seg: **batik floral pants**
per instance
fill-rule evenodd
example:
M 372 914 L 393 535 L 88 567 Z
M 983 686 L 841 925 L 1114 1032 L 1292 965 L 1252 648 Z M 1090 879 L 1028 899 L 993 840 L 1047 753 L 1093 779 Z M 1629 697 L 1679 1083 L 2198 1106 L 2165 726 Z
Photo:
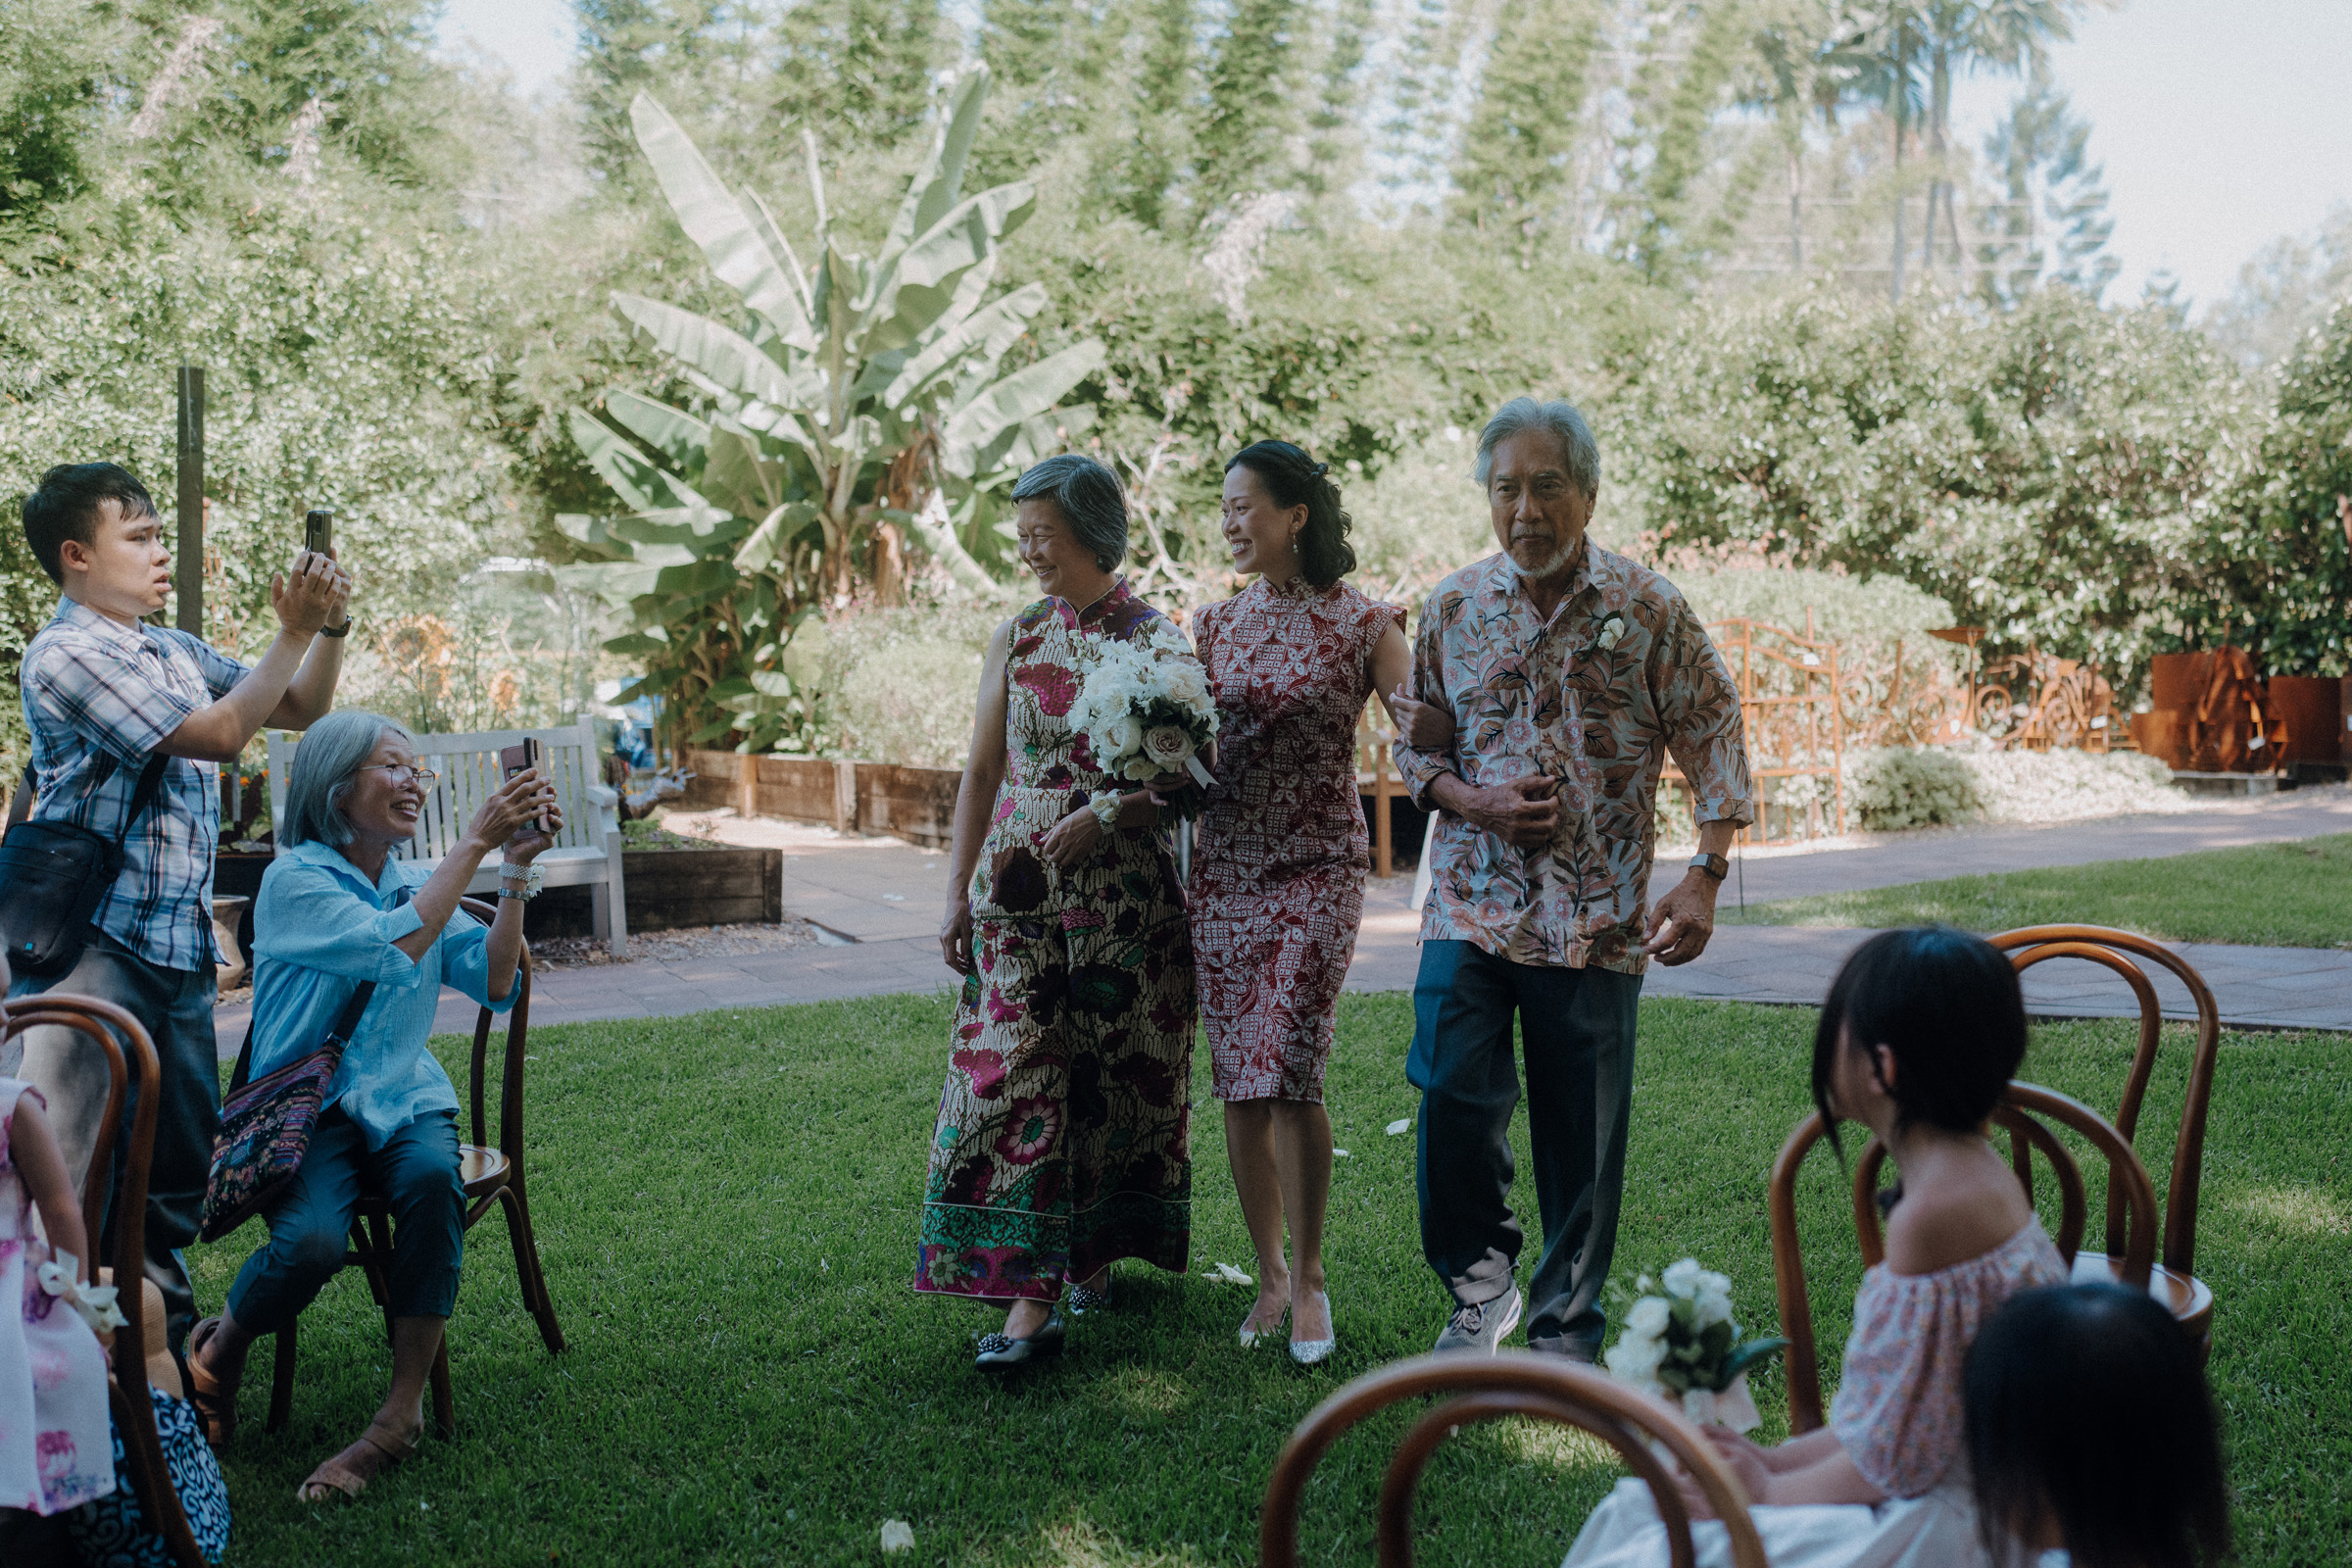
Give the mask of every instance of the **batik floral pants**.
M 1188 1266 L 1190 1227 L 1189 1096 L 1196 1008 L 1194 964 L 1183 911 L 1157 898 L 1113 898 L 1102 907 L 1075 907 L 975 921 L 976 975 L 968 977 L 957 1008 L 921 1218 L 916 1291 L 993 1298 L 1057 1299 L 1065 1280 L 1086 1280 L 1110 1261 L 1132 1257 L 1177 1272 Z

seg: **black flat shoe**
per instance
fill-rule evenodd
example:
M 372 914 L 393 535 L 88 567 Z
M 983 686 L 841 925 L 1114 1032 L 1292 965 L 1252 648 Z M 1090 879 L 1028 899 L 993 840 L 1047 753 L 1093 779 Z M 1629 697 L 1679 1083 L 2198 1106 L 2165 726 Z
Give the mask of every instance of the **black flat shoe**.
M 979 1340 L 974 1364 L 976 1369 L 987 1371 L 1012 1370 L 1034 1360 L 1060 1353 L 1064 1348 L 1066 1329 L 1059 1311 L 1055 1310 L 1044 1325 L 1030 1337 L 1016 1340 L 1001 1333 L 988 1334 Z

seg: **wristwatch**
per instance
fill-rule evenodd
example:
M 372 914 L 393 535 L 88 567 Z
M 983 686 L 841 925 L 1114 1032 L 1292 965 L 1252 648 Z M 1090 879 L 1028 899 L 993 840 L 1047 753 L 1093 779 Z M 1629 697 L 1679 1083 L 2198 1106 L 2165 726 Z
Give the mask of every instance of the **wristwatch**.
M 347 616 L 346 620 L 338 627 L 322 627 L 320 634 L 327 637 L 340 639 L 348 636 L 353 627 L 354 622 L 352 618 Z
M 1690 869 L 1701 871 L 1715 880 L 1720 882 L 1728 876 L 1731 862 L 1721 855 L 1702 853 L 1692 858 L 1688 864 Z

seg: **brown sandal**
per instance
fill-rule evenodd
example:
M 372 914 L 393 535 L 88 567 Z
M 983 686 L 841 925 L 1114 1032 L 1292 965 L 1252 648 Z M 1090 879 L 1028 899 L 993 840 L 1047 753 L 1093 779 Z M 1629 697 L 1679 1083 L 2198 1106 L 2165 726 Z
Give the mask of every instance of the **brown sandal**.
M 223 1447 L 234 1437 L 236 1425 L 235 1397 L 238 1384 L 223 1384 L 203 1369 L 199 1359 L 202 1349 L 221 1324 L 219 1316 L 202 1319 L 191 1330 L 186 1343 L 186 1366 L 189 1399 L 205 1426 L 208 1442 L 217 1449 Z
M 312 1494 L 314 1488 L 340 1493 L 346 1499 L 357 1499 L 366 1489 L 370 1479 L 344 1465 L 339 1452 L 320 1464 L 297 1489 L 297 1501 L 314 1503 L 326 1500 L 323 1494 L 316 1496 Z M 413 1457 L 417 1450 L 415 1443 L 386 1432 L 371 1424 L 362 1435 L 360 1441 L 378 1450 L 384 1456 L 378 1471 Z

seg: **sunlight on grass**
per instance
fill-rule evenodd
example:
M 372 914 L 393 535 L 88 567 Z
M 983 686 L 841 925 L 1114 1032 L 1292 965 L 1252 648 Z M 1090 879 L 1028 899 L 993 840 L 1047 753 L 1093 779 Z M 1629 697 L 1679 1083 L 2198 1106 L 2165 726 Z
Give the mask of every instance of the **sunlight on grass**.
M 1522 1459 L 1566 1473 L 1607 1470 L 1613 1482 L 1620 1461 L 1614 1448 L 1590 1433 L 1555 1422 L 1510 1417 L 1495 1424 L 1495 1435 L 1508 1450 Z
M 1410 1137 L 1384 1137 L 1385 1123 L 1417 1109 L 1402 1075 L 1409 997 L 1347 996 L 1327 1088 L 1341 1146 L 1327 1248 L 1339 1351 L 1314 1370 L 1233 1343 L 1251 1293 L 1200 1278 L 1220 1258 L 1254 1272 L 1200 1051 L 1196 1053 L 1195 1238 L 1187 1276 L 1122 1266 L 1113 1310 L 1073 1322 L 1068 1353 L 1003 1387 L 971 1372 L 971 1343 L 1000 1313 L 911 1293 L 912 1236 L 945 1054 L 948 1006 L 928 996 L 535 1031 L 528 1169 L 542 1253 L 571 1351 L 548 1355 L 518 1302 L 511 1251 L 495 1213 L 470 1235 L 450 1351 L 461 1431 L 381 1478 L 356 1506 L 310 1509 L 291 1500 L 295 1482 L 363 1426 L 384 1387 L 383 1327 L 358 1275 L 347 1272 L 305 1316 L 290 1428 L 265 1434 L 269 1349 L 258 1352 L 224 1466 L 237 1515 L 228 1568 L 318 1563 L 818 1565 L 874 1563 L 882 1520 L 906 1519 L 918 1541 L 909 1565 L 1243 1565 L 1255 1561 L 1258 1501 L 1280 1446 L 1306 1412 L 1351 1378 L 1430 1347 L 1446 1305 L 1419 1253 Z M 2341 1396 L 2352 1329 L 2352 1188 L 2342 1160 L 2352 1137 L 2341 1036 L 2226 1035 L 2211 1117 L 2196 1269 L 2217 1293 L 2212 1377 L 2230 1427 L 2245 1564 L 2336 1562 L 2352 1533 L 2352 1415 Z M 1663 1000 L 1644 1004 L 1619 1265 L 1628 1273 L 1692 1255 L 1732 1277 L 1739 1319 L 1755 1334 L 1776 1331 L 1764 1174 L 1806 1104 L 1810 1011 Z M 1554 1565 L 1618 1470 L 1590 1439 L 1513 1420 L 1466 1428 L 1433 1454 L 1415 1508 L 1423 1562 Z M 1384 1410 L 1342 1438 L 1316 1472 L 1300 1519 L 1305 1562 L 1368 1565 L 1380 1473 L 1422 1403 Z M 1831 1388 L 1859 1275 L 1844 1180 L 1825 1152 L 1798 1183 L 1815 1324 Z M 2131 1027 L 2097 1020 L 2037 1028 L 2027 1077 L 2110 1105 L 2130 1057 Z M 2162 1191 L 2185 1074 L 2185 1032 L 2167 1030 L 2138 1143 Z M 189 1256 L 208 1311 L 263 1232 L 252 1226 Z M 1786 1435 L 1785 1381 L 1774 1366 L 1752 1379 L 1766 1442 Z M 466 1041 L 435 1042 L 461 1072 Z
M 2319 948 L 2352 948 L 2352 834 L 2178 856 L 1970 876 L 1775 902 L 1722 912 L 1724 923 L 1875 928 L 1936 922 L 1988 933 L 2043 923 L 2087 923 L 2132 930 L 2165 940 Z
M 2352 1236 L 2352 1216 L 2345 1204 L 2328 1194 L 2307 1188 L 2275 1187 L 2252 1190 L 2240 1200 L 2242 1208 L 2267 1225 L 2312 1238 Z

